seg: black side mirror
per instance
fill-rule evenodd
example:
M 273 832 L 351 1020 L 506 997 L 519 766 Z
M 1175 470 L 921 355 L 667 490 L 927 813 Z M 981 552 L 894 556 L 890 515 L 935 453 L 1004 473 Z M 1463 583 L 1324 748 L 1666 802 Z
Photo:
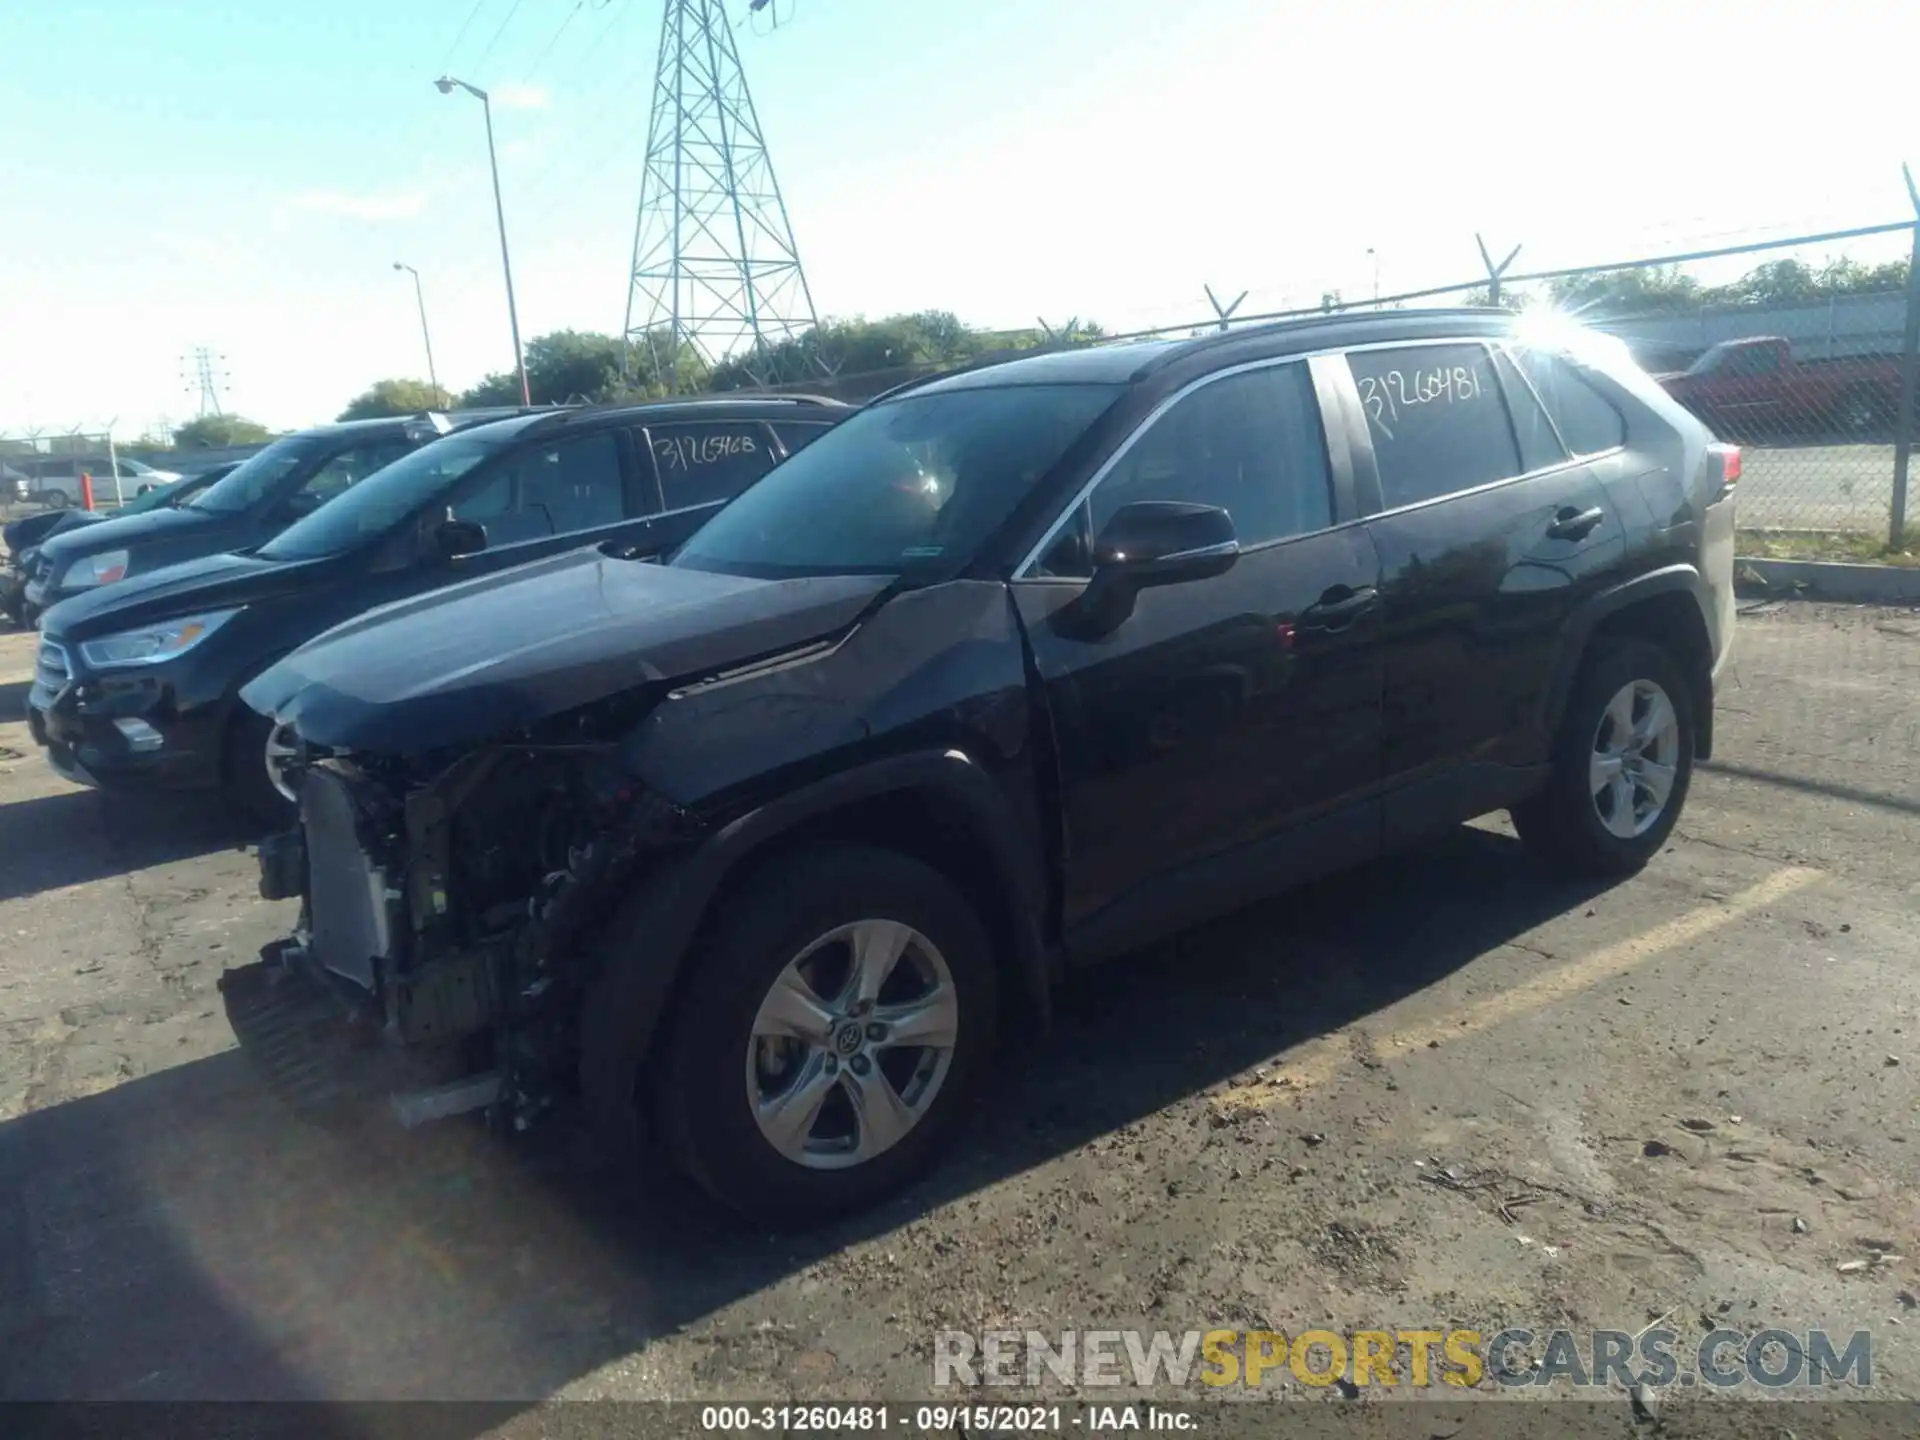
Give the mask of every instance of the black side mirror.
M 435 547 L 441 559 L 448 561 L 485 550 L 488 542 L 485 527 L 476 521 L 448 518 L 438 523 L 432 531 Z
M 1224 508 L 1187 502 L 1150 501 L 1128 504 L 1115 513 L 1094 542 L 1092 580 L 1077 602 L 1058 613 L 1070 631 L 1092 636 L 1109 633 L 1131 615 L 1137 595 L 1143 589 L 1214 577 L 1225 573 L 1236 561 L 1240 549 L 1231 516 Z
M 1104 571 L 1122 574 L 1135 589 L 1218 576 L 1231 568 L 1238 555 L 1237 535 L 1229 512 L 1219 507 L 1178 501 L 1150 501 L 1128 504 L 1117 511 L 1095 541 L 1093 561 L 1096 580 Z

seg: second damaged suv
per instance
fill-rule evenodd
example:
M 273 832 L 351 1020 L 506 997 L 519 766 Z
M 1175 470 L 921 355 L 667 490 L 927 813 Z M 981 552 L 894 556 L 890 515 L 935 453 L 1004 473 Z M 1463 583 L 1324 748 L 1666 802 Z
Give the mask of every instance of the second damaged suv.
M 1391 312 L 1035 357 L 913 384 L 862 409 L 731 503 L 661 565 L 577 552 L 389 608 L 325 634 L 252 683 L 244 697 L 299 736 L 302 826 L 262 847 L 262 893 L 303 899 L 297 933 L 222 982 L 242 1042 L 301 1104 L 385 1091 L 408 1122 L 481 1106 L 510 1130 L 576 1100 L 613 1148 L 629 1149 L 650 1124 L 686 1172 L 727 1205 L 769 1220 L 803 1220 L 869 1202 L 927 1163 L 976 1089 L 1007 1023 L 1041 1020 L 1066 969 L 1151 941 L 1264 894 L 1503 807 L 1540 852 L 1586 873 L 1630 873 L 1660 849 L 1712 740 L 1714 682 L 1731 638 L 1734 450 L 1721 445 L 1606 340 L 1476 312 Z

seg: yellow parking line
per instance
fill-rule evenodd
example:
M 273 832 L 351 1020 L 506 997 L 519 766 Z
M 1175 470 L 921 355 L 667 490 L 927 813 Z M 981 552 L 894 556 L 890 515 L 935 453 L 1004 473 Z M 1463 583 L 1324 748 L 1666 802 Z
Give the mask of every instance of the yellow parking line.
M 1658 955 L 1699 940 L 1816 881 L 1824 872 L 1800 867 L 1783 868 L 1719 904 L 1697 909 L 1640 934 L 1614 943 L 1500 993 L 1372 1040 L 1371 1053 L 1382 1061 L 1428 1047 L 1429 1043 L 1475 1033 L 1550 1005 L 1638 967 Z M 1351 1049 L 1335 1037 L 1315 1041 L 1273 1063 L 1276 1074 L 1263 1084 L 1227 1087 L 1212 1098 L 1223 1109 L 1265 1108 L 1294 1093 L 1322 1085 L 1355 1059 Z

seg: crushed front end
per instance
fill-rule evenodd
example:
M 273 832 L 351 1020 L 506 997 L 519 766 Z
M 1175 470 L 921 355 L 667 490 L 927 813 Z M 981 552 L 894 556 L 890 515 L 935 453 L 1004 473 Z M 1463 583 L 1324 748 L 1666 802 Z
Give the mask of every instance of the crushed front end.
M 692 836 L 688 817 L 624 775 L 606 743 L 528 743 L 491 746 L 430 763 L 331 755 L 295 767 L 301 824 L 261 844 L 262 897 L 302 900 L 296 933 L 223 978 L 221 988 L 236 1036 L 282 1098 L 307 1115 L 384 1098 L 404 1125 L 483 1107 L 500 1127 L 524 1131 L 576 1088 L 580 1001 L 596 967 L 596 939 L 620 899 L 645 871 Z

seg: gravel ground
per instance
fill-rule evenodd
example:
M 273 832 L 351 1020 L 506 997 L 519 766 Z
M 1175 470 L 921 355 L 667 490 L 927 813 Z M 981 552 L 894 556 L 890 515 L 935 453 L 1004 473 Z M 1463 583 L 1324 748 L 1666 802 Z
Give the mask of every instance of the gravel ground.
M 1008 1057 L 951 1163 L 892 1206 L 819 1235 L 774 1238 L 721 1220 L 672 1181 L 611 1190 L 566 1136 L 514 1153 L 461 1125 L 350 1142 L 288 1123 L 231 1048 L 214 981 L 287 926 L 290 910 L 255 899 L 245 835 L 202 804 L 106 798 L 68 788 L 44 769 L 21 722 L 31 637 L 0 634 L 0 1396 L 130 1398 L 926 1397 L 935 1328 L 1281 1329 L 1575 1327 L 1873 1330 L 1875 1390 L 1920 1397 L 1914 1262 L 1919 1255 L 1915 1073 L 1920 1067 L 1920 866 L 1913 844 L 1920 803 L 1920 612 L 1782 604 L 1743 616 L 1715 766 L 1701 774 L 1675 843 L 1640 878 L 1606 889 L 1551 881 L 1494 822 L 1251 910 L 1076 982 L 1048 1043 Z

